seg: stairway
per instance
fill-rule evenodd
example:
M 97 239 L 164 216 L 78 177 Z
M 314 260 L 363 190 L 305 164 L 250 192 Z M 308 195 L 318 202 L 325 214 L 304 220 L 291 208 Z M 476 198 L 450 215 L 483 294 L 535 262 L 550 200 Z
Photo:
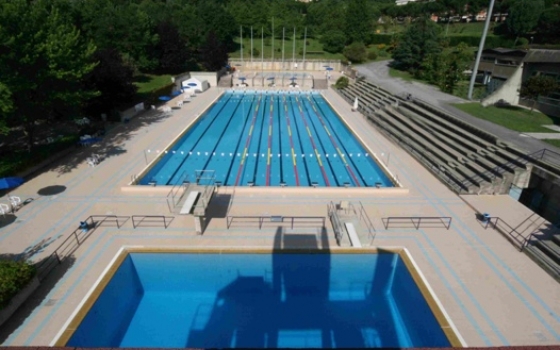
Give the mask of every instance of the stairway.
M 560 234 L 555 234 L 548 238 L 539 239 L 535 238 L 529 241 L 528 245 L 524 249 L 525 253 L 548 273 L 560 283 Z

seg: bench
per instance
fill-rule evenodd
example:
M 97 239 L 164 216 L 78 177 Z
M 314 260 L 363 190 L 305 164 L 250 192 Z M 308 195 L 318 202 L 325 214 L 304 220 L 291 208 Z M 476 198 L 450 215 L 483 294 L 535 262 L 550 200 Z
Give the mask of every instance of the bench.
M 191 191 L 193 192 L 190 192 L 185 201 L 181 209 L 180 214 L 184 215 L 189 214 L 190 214 L 194 205 L 200 194 L 200 192 L 195 191 Z
M 346 228 L 351 244 L 354 247 L 361 248 L 362 246 L 356 231 L 353 224 L 348 222 L 345 222 L 344 224 Z

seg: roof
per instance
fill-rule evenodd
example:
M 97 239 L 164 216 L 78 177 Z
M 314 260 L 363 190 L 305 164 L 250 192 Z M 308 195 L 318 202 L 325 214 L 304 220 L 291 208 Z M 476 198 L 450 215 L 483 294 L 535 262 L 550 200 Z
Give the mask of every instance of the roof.
M 525 57 L 523 62 L 530 62 L 551 63 L 560 63 L 560 50 L 533 49 L 529 51 Z
M 490 53 L 502 55 L 506 55 L 525 56 L 528 52 L 524 50 L 515 49 L 501 48 L 493 48 L 491 49 L 487 49 L 483 50 L 483 53 Z

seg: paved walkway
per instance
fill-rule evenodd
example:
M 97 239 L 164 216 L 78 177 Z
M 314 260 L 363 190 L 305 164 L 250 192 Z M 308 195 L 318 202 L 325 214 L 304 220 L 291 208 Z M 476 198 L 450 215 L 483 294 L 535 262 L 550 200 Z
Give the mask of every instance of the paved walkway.
M 468 204 L 448 189 L 406 152 L 384 137 L 334 91 L 324 91 L 324 96 L 370 150 L 381 158 L 410 192 L 398 194 L 371 191 L 358 193 L 339 188 L 319 191 L 313 188 L 281 189 L 223 187 L 219 189 L 203 235 L 196 235 L 192 217 L 174 216 L 166 228 L 145 225 L 135 229 L 130 220 L 121 222 L 121 228 L 101 227 L 92 232 L 66 262 L 50 274 L 33 296 L 0 331 L 0 341 L 3 345 L 32 346 L 49 345 L 120 249 L 124 246 L 211 248 L 235 247 L 246 248 L 272 248 L 281 245 L 276 239 L 277 227 L 268 225 L 259 230 L 257 223 L 237 223 L 227 229 L 225 215 L 294 215 L 327 216 L 327 204 L 344 200 L 363 205 L 376 230 L 374 241 L 368 232 L 357 232 L 362 244 L 377 247 L 406 247 L 442 305 L 469 346 L 548 345 L 560 343 L 560 298 L 558 283 L 496 231 L 484 229 L 476 218 L 474 207 L 485 211 L 496 197 L 480 197 Z M 167 208 L 166 197 L 161 191 L 137 193 L 122 192 L 121 188 L 146 165 L 144 150 L 160 150 L 219 96 L 220 92 L 212 88 L 166 118 L 151 110 L 121 127 L 121 133 L 107 135 L 103 143 L 77 153 L 21 186 L 14 194 L 35 199 L 16 213 L 16 220 L 0 225 L 0 255 L 23 255 L 38 262 L 53 252 L 77 227 L 79 221 L 91 215 L 110 214 L 125 216 L 144 214 L 172 216 Z M 429 225 L 418 230 L 406 224 L 385 228 L 383 219 L 390 216 L 446 216 L 452 219 L 451 229 Z M 310 234 L 308 228 L 293 231 L 292 239 L 300 247 L 329 247 L 334 253 L 338 248 L 331 225 L 327 221 L 326 240 Z M 508 197 L 500 197 L 500 217 L 515 227 L 532 214 L 528 209 Z M 93 151 L 102 155 L 102 162 L 94 168 L 87 167 L 84 160 Z M 39 195 L 38 191 L 51 186 L 59 186 L 59 194 Z
M 472 116 L 452 106 L 452 104 L 469 102 L 468 101 L 455 96 L 444 93 L 434 86 L 420 83 L 415 81 L 409 82 L 401 79 L 389 77 L 389 61 L 379 61 L 357 66 L 355 67 L 359 73 L 373 82 L 378 84 L 394 94 L 403 95 L 408 93 L 412 94 L 414 98 L 417 98 L 439 107 L 481 129 L 491 133 L 511 143 L 517 147 L 530 153 L 546 148 L 560 152 L 560 149 L 542 141 L 537 138 L 529 137 L 521 133 L 507 129 L 501 126 Z

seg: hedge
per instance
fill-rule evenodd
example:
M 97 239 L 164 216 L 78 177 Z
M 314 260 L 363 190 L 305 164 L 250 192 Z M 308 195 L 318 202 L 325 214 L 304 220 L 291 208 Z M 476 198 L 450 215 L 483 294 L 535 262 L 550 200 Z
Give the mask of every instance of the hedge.
M 34 266 L 26 262 L 22 261 L 17 262 L 8 260 L 0 260 L 0 309 L 5 308 L 16 294 L 27 285 L 36 274 L 36 270 Z
M 68 135 L 70 136 L 65 136 L 50 144 L 42 145 L 33 149 L 33 153 L 30 153 L 24 150 L 9 152 L 0 156 L 0 177 L 15 176 L 16 174 L 25 170 L 32 166 L 36 165 L 42 161 L 55 154 L 76 145 L 79 139 L 78 135 Z

